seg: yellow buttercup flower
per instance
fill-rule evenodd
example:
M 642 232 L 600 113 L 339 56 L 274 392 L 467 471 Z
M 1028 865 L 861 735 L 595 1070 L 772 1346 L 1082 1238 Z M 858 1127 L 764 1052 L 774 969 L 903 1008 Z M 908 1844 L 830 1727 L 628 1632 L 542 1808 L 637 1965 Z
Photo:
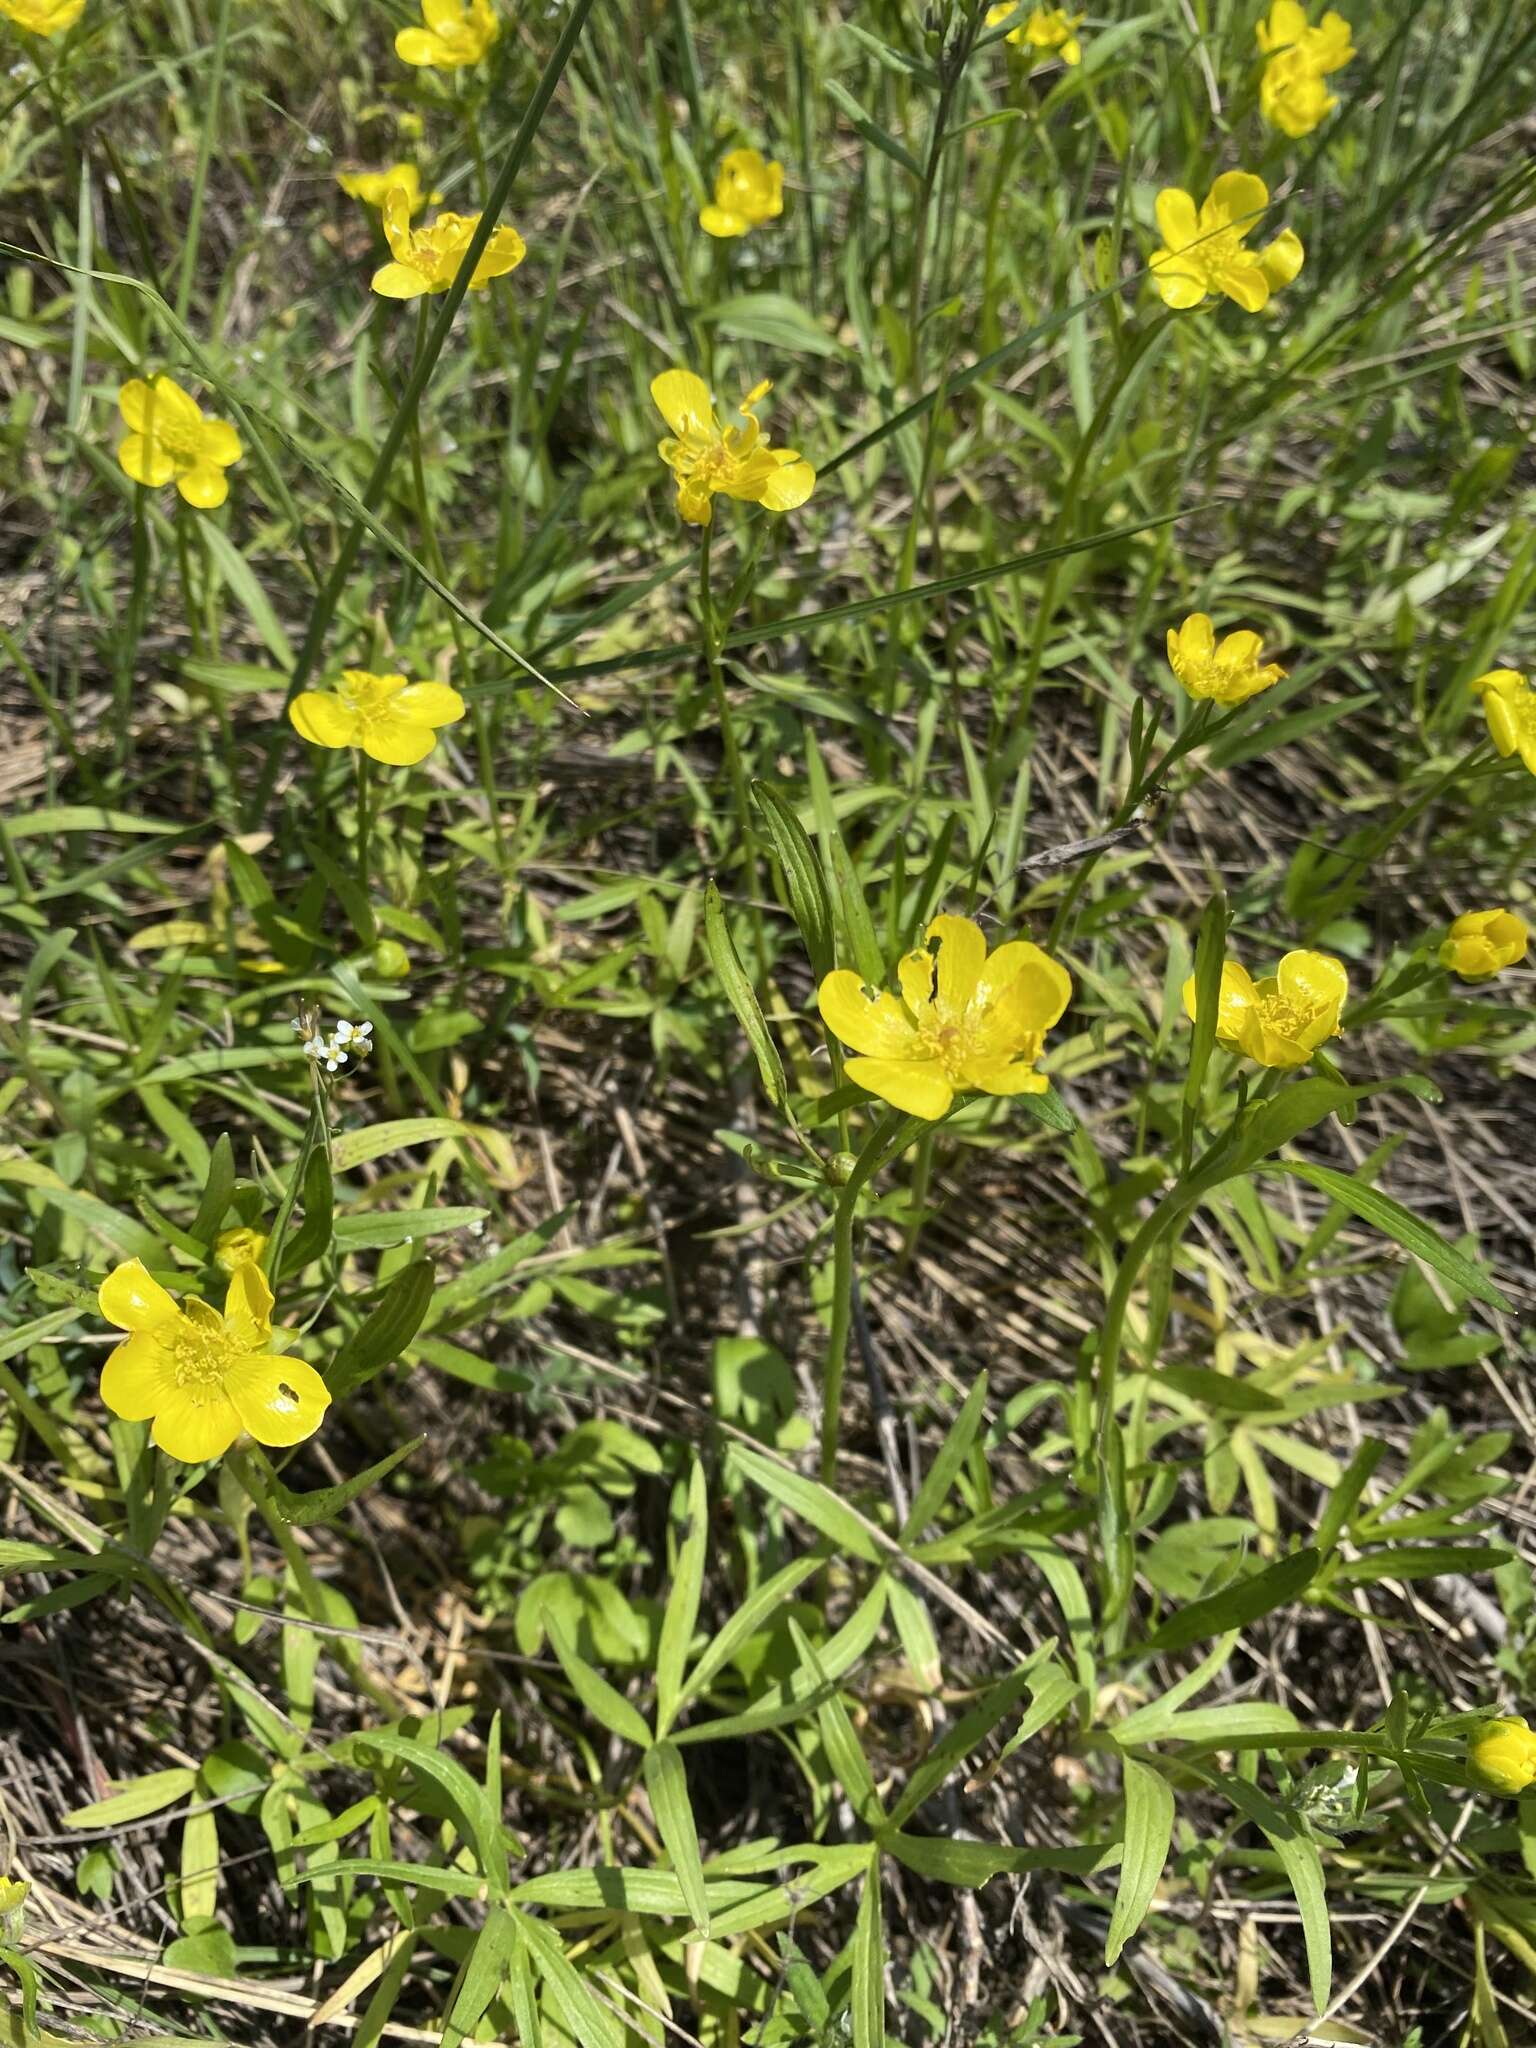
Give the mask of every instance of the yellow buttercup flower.
M 989 955 L 983 930 L 970 918 L 942 914 L 927 927 L 926 944 L 902 957 L 896 968 L 901 997 L 884 990 L 869 992 L 855 971 L 841 968 L 824 977 L 817 1001 L 827 1027 L 858 1054 L 844 1063 L 849 1078 L 901 1111 L 934 1120 L 946 1115 L 958 1091 L 978 1091 L 999 1096 L 1046 1092 L 1048 1080 L 1036 1070 L 1047 1034 L 1071 1001 L 1072 980 L 1065 968 L 1030 941 L 1008 941 Z
M 1268 204 L 1268 190 L 1262 180 L 1250 173 L 1232 170 L 1219 176 L 1198 211 L 1191 194 L 1179 188 L 1163 188 L 1155 201 L 1156 220 L 1165 244 L 1151 258 L 1154 280 L 1165 303 L 1176 310 L 1198 306 L 1209 294 L 1222 293 L 1250 313 L 1262 310 L 1273 292 L 1292 281 L 1304 265 L 1304 248 L 1294 232 L 1286 228 L 1261 251 L 1246 248 L 1246 241 Z
M 1056 52 L 1067 66 L 1077 66 L 1081 60 L 1081 46 L 1075 33 L 1086 18 L 1085 14 L 1069 15 L 1064 8 L 1035 7 L 1025 21 L 1008 33 L 1005 40 L 1015 46 L 1028 45 L 1043 52 Z M 986 18 L 987 27 L 995 26 L 1015 11 L 1015 0 L 1002 0 L 1002 4 L 989 7 Z
M 1310 25 L 1306 7 L 1297 0 L 1273 0 L 1268 15 L 1257 24 L 1256 37 L 1260 51 L 1267 56 L 1280 54 L 1301 56 L 1316 71 L 1327 75 L 1346 66 L 1355 56 L 1350 23 L 1335 10 L 1329 9 L 1316 26 Z
M 407 217 L 419 211 L 425 202 L 419 170 L 414 163 L 400 161 L 380 171 L 363 171 L 338 174 L 337 181 L 344 192 L 372 207 L 382 209 L 391 191 L 399 188 L 405 193 Z M 430 195 L 431 203 L 436 204 L 441 198 L 441 193 L 435 192 Z
M 1526 768 L 1536 775 L 1536 691 L 1522 673 L 1506 668 L 1485 673 L 1470 685 L 1481 698 L 1490 734 L 1500 755 L 1506 758 L 1517 752 Z
M 703 208 L 698 219 L 703 230 L 715 238 L 734 238 L 748 233 L 751 229 L 779 216 L 783 210 L 783 166 L 777 161 L 767 161 L 755 148 L 742 148 L 729 152 L 722 162 L 716 182 L 714 203 Z
M 1522 918 L 1504 908 L 1463 913 L 1453 921 L 1439 951 L 1440 964 L 1464 980 L 1483 980 L 1526 958 L 1530 931 Z
M 1323 75 L 1313 68 L 1299 51 L 1287 51 L 1269 60 L 1263 70 L 1260 85 L 1260 112 L 1266 122 L 1296 140 L 1313 132 L 1338 103 L 1337 96 L 1329 91 Z
M 1188 694 L 1196 699 L 1210 699 L 1226 707 L 1239 705 L 1283 678 L 1287 672 L 1276 663 L 1260 665 L 1261 636 L 1248 629 L 1230 632 L 1217 645 L 1211 617 L 1198 612 L 1187 617 L 1180 628 L 1167 631 L 1167 653 L 1172 672 Z
M 466 703 L 457 691 L 444 683 L 428 681 L 409 682 L 404 674 L 379 675 L 351 669 L 343 671 L 333 691 L 301 691 L 289 708 L 290 721 L 304 739 L 331 750 L 357 746 L 370 758 L 388 765 L 407 766 L 421 761 L 434 749 L 437 730 L 465 717 Z
M 1257 25 L 1258 48 L 1268 56 L 1260 84 L 1260 108 L 1264 119 L 1294 139 L 1311 133 L 1338 102 L 1323 83 L 1327 75 L 1344 67 L 1355 55 L 1348 21 L 1331 9 L 1317 26 L 1309 25 L 1306 9 L 1296 0 L 1275 0 L 1267 17 Z
M 0 0 L 0 15 L 30 33 L 51 38 L 64 32 L 78 21 L 84 9 L 85 0 Z
M 383 229 L 395 260 L 377 270 L 370 283 L 375 294 L 402 301 L 450 289 L 482 216 L 442 212 L 427 226 L 412 229 L 407 194 L 398 186 L 386 194 L 382 210 Z M 494 229 L 470 278 L 468 290 L 485 290 L 493 279 L 512 272 L 523 261 L 527 248 L 516 228 L 505 224 Z
M 1524 1793 L 1536 1780 L 1536 1736 L 1521 1715 L 1491 1719 L 1472 1734 L 1468 1742 L 1467 1759 L 1471 1774 L 1486 1788 L 1511 1797 Z
M 814 468 L 794 450 L 773 448 L 764 440 L 754 409 L 773 387 L 765 379 L 748 393 L 739 410 L 746 425 L 723 429 L 713 411 L 710 393 L 702 378 L 687 370 L 673 369 L 655 376 L 650 387 L 652 398 L 673 432 L 658 444 L 658 453 L 678 478 L 678 512 L 687 524 L 708 525 L 712 517 L 711 498 L 717 492 L 779 512 L 797 508 L 810 498 L 816 481 Z
M 319 1374 L 303 1360 L 271 1352 L 273 1295 L 258 1267 L 247 1262 L 232 1275 L 222 1314 L 194 1296 L 178 1303 L 136 1258 L 117 1267 L 102 1283 L 97 1299 L 105 1320 L 130 1334 L 108 1357 L 101 1376 L 101 1398 L 122 1420 L 153 1420 L 152 1440 L 169 1455 L 190 1464 L 220 1457 L 244 1430 L 262 1444 L 285 1447 L 307 1438 L 317 1429 L 332 1398 Z
M 268 1235 L 247 1226 L 236 1226 L 225 1230 L 219 1234 L 214 1243 L 214 1263 L 227 1273 L 232 1274 L 242 1265 L 248 1263 L 260 1264 L 268 1243 Z
M 243 451 L 236 430 L 221 419 L 205 418 L 195 400 L 170 378 L 161 374 L 150 383 L 136 378 L 123 386 L 117 403 L 129 433 L 116 450 L 120 467 L 134 482 L 157 489 L 173 480 L 182 499 L 198 509 L 215 509 L 228 499 L 228 483 L 223 471 L 241 458 Z
M 1255 983 L 1243 966 L 1229 959 L 1223 963 L 1216 1037 L 1265 1067 L 1290 1068 L 1304 1065 L 1325 1041 L 1340 1033 L 1340 1014 L 1348 995 L 1348 977 L 1342 964 L 1331 956 L 1300 949 L 1284 955 L 1275 974 Z M 1183 985 L 1183 1002 L 1190 1020 L 1196 1019 L 1196 978 L 1192 975 Z
M 395 37 L 395 53 L 408 64 L 418 67 L 457 69 L 479 63 L 499 35 L 499 24 L 489 0 L 420 0 L 424 26 L 401 29 Z

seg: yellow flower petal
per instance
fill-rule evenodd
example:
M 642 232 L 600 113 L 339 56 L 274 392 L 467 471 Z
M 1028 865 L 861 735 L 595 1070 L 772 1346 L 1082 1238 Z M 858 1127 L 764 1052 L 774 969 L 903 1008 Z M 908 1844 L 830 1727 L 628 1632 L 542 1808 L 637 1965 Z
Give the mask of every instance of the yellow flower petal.
M 175 1299 L 148 1271 L 140 1260 L 136 1258 L 119 1265 L 104 1279 L 98 1291 L 98 1303 L 102 1316 L 117 1328 L 136 1333 L 148 1333 L 174 1321 L 180 1313 Z
M 925 934 L 929 945 L 938 947 L 936 990 L 936 1007 L 942 1015 L 953 1016 L 964 1011 L 976 995 L 986 956 L 986 940 L 981 928 L 970 918 L 942 914 L 931 922 Z
M 1198 668 L 1213 658 L 1215 643 L 1212 621 L 1208 615 L 1197 613 L 1187 616 L 1180 629 L 1168 631 L 1167 649 L 1170 666 L 1179 682 L 1187 684 Z
M 118 446 L 117 457 L 120 466 L 132 481 L 148 487 L 159 488 L 171 481 L 175 474 L 175 463 L 158 441 L 151 441 L 141 434 L 135 433 L 130 435 Z
M 1266 53 L 1299 45 L 1306 34 L 1308 25 L 1306 11 L 1300 0 L 1273 0 L 1268 16 L 1257 25 L 1256 34 L 1260 51 Z
M 758 500 L 770 511 L 785 511 L 797 508 L 808 500 L 814 489 L 817 475 L 811 465 L 803 460 L 795 459 L 780 466 L 762 487 Z
M 845 1074 L 860 1086 L 904 1113 L 936 1121 L 946 1115 L 953 1103 L 954 1089 L 937 1062 L 873 1057 L 856 1057 L 845 1062 Z
M 1214 182 L 1202 213 L 1202 231 L 1216 223 L 1205 217 L 1207 209 L 1223 223 L 1232 223 L 1247 233 L 1256 225 L 1269 203 L 1269 190 L 1261 178 L 1249 172 L 1236 170 L 1223 173 Z
M 1030 942 L 1021 942 L 1028 952 L 1025 961 L 992 1006 L 983 1028 L 987 1037 L 1001 1036 L 1012 1047 L 1029 1034 L 1045 1034 L 1060 1018 L 1071 1001 L 1073 986 L 1070 974 L 1060 963 Z
M 917 1035 L 894 996 L 882 990 L 873 997 L 866 995 L 859 975 L 851 969 L 840 969 L 831 971 L 823 980 L 817 996 L 822 1020 L 837 1038 L 857 1052 L 884 1061 L 903 1059 L 917 1048 Z
M 120 389 L 118 400 L 120 413 L 127 427 L 135 434 L 143 434 L 152 402 L 151 386 L 142 379 L 132 379 Z
M 1180 188 L 1164 188 L 1158 194 L 1154 203 L 1154 212 L 1158 227 L 1168 250 L 1176 253 L 1196 240 L 1200 233 L 1196 206 L 1191 194 Z
M 253 1354 L 236 1365 L 226 1376 L 226 1392 L 241 1425 L 261 1444 L 285 1447 L 308 1438 L 319 1426 L 332 1398 L 316 1369 L 300 1358 Z
M 1342 963 L 1331 956 L 1308 950 L 1288 952 L 1279 963 L 1276 978 L 1281 995 L 1293 1005 L 1333 1010 L 1334 1016 L 1348 998 L 1348 975 Z
M 439 37 L 424 28 L 408 27 L 397 32 L 394 45 L 397 56 L 404 62 L 416 67 L 431 67 L 450 60 L 450 54 Z
M 1270 291 L 1278 290 L 1293 281 L 1303 267 L 1305 258 L 1303 245 L 1293 230 L 1286 228 L 1259 253 L 1259 262 Z
M 230 1278 L 223 1311 L 225 1325 L 237 1342 L 251 1351 L 261 1350 L 270 1340 L 274 1297 L 266 1277 L 254 1260 L 238 1265 Z
M 1239 629 L 1224 636 L 1217 651 L 1216 658 L 1222 665 L 1236 668 L 1245 667 L 1255 662 L 1262 646 L 1261 636 L 1250 629 Z
M 170 1456 L 186 1463 L 198 1463 L 218 1458 L 234 1443 L 242 1428 L 240 1417 L 229 1400 L 220 1395 L 203 1399 L 189 1389 L 176 1389 L 156 1414 L 151 1434 L 153 1442 Z
M 407 766 L 417 764 L 432 751 L 437 739 L 431 726 L 404 717 L 387 716 L 368 721 L 361 731 L 360 740 L 363 752 L 374 760 L 387 765 Z
M 197 509 L 208 510 L 216 509 L 226 502 L 229 492 L 228 480 L 223 470 L 210 464 L 196 467 L 181 474 L 176 478 L 177 490 L 183 500 Z
M 918 948 L 902 956 L 897 965 L 897 978 L 903 1001 L 920 1025 L 933 1004 L 935 990 L 935 957 L 925 948 Z
M 139 1332 L 113 1350 L 103 1366 L 100 1383 L 101 1400 L 112 1413 L 127 1421 L 149 1420 L 176 1391 L 174 1367 L 162 1343 L 154 1334 Z
M 970 1086 L 991 1095 L 1005 1097 L 1046 1092 L 1050 1084 L 1047 1076 L 1036 1071 L 1028 1060 L 973 1062 L 967 1069 L 966 1079 Z
M 751 224 L 744 215 L 715 204 L 706 204 L 699 213 L 699 224 L 706 233 L 717 239 L 735 238 L 746 234 Z
M 495 229 L 474 270 L 469 289 L 484 290 L 494 279 L 508 274 L 521 264 L 526 254 L 526 246 L 519 232 L 508 224 Z
M 708 433 L 712 427 L 712 404 L 708 387 L 698 375 L 685 369 L 672 369 L 661 373 L 653 379 L 650 388 L 652 399 L 675 436 L 685 437 L 690 433 Z
M 439 682 L 424 681 L 411 684 L 397 692 L 391 700 L 391 711 L 400 718 L 437 729 L 458 722 L 466 715 L 466 704 L 461 695 L 450 686 Z
M 216 419 L 207 419 L 201 429 L 200 456 L 203 462 L 226 468 L 242 458 L 243 450 L 237 432 L 228 422 Z
M 1166 305 L 1175 310 L 1188 310 L 1203 303 L 1208 294 L 1203 278 L 1183 255 L 1164 249 L 1153 252 L 1150 261 L 1155 286 Z
M 355 743 L 360 722 L 357 715 L 333 693 L 307 691 L 299 693 L 289 708 L 290 721 L 302 737 L 314 744 L 333 749 L 348 747 Z
M 1246 311 L 1252 313 L 1260 312 L 1268 302 L 1270 295 L 1270 285 L 1258 258 L 1254 257 L 1249 262 L 1229 264 L 1221 273 L 1219 282 L 1222 292 Z
M 418 271 L 399 262 L 390 262 L 376 271 L 371 280 L 371 289 L 377 294 L 393 300 L 410 300 L 425 294 L 431 289 L 428 280 Z

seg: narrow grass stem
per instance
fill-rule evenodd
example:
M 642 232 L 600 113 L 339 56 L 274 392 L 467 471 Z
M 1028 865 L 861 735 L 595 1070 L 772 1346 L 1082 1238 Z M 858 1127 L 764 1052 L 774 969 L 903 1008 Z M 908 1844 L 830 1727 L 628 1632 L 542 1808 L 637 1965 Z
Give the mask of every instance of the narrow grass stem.
M 356 833 L 358 878 L 359 886 L 366 898 L 370 891 L 371 817 L 371 761 L 359 746 L 354 753 L 356 776 Z
M 207 89 L 204 120 L 184 235 L 182 261 L 175 304 L 177 320 L 187 321 L 193 283 L 197 273 L 204 203 L 209 171 L 218 128 L 232 0 L 219 0 L 211 73 Z
M 835 1482 L 842 1392 L 852 1320 L 855 1277 L 855 1227 L 859 1193 L 878 1170 L 897 1155 L 917 1129 L 932 1129 L 925 1121 L 888 1110 L 867 1139 L 836 1199 L 833 1215 L 833 1284 L 829 1331 L 823 1374 L 823 1402 L 820 1443 L 820 1479 L 829 1487 Z
M 701 529 L 699 564 L 699 590 L 701 622 L 706 658 L 741 845 L 744 893 L 752 927 L 756 972 L 760 979 L 768 969 L 766 938 L 759 898 L 758 846 L 752 814 L 749 787 L 723 677 L 720 651 L 730 620 L 720 618 L 714 604 L 711 568 L 712 521 Z

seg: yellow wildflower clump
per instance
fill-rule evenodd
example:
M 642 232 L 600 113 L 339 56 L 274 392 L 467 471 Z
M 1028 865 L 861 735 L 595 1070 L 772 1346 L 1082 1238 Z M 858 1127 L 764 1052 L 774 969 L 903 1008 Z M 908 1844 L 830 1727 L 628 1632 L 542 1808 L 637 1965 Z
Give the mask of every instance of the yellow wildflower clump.
M 0 14 L 17 26 L 30 33 L 49 38 L 62 34 L 78 21 L 84 9 L 85 0 L 0 0 Z
M 1156 220 L 1164 245 L 1150 258 L 1155 284 L 1166 305 L 1176 309 L 1194 308 L 1212 294 L 1225 295 L 1248 312 L 1261 311 L 1273 293 L 1292 281 L 1303 267 L 1304 251 L 1299 237 L 1287 227 L 1261 251 L 1247 248 L 1246 241 L 1269 202 L 1268 188 L 1255 174 L 1233 170 L 1218 177 L 1198 209 L 1192 195 L 1179 188 L 1163 188 L 1155 202 Z
M 1536 1735 L 1521 1715 L 1490 1719 L 1469 1738 L 1467 1760 L 1471 1775 L 1486 1789 L 1511 1797 L 1521 1796 L 1536 1780 Z
M 717 174 L 714 202 L 700 211 L 699 224 L 710 236 L 721 239 L 736 238 L 781 215 L 783 208 L 783 166 L 777 161 L 768 161 L 754 148 L 740 148 L 727 153 Z
M 101 1375 L 101 1399 L 114 1414 L 128 1421 L 153 1420 L 152 1441 L 169 1455 L 189 1464 L 219 1458 L 244 1430 L 262 1444 L 288 1447 L 316 1431 L 332 1398 L 319 1374 L 302 1359 L 272 1353 L 272 1295 L 265 1277 L 254 1263 L 245 1263 L 232 1274 L 222 1314 L 194 1296 L 179 1303 L 136 1258 L 117 1267 L 101 1284 L 97 1302 L 106 1321 L 130 1335 L 108 1357 Z
M 490 0 L 420 0 L 424 26 L 400 29 L 395 37 L 395 53 L 406 63 L 416 67 L 459 69 L 479 63 L 499 35 L 499 24 Z
M 1505 908 L 1463 913 L 1453 921 L 1439 951 L 1440 964 L 1465 981 L 1485 980 L 1526 957 L 1530 931 L 1523 920 Z
M 688 370 L 672 369 L 653 378 L 650 388 L 653 400 L 672 432 L 658 444 L 658 452 L 677 477 L 679 514 L 687 524 L 708 525 L 712 517 L 711 496 L 720 492 L 740 501 L 758 503 L 774 513 L 797 508 L 810 498 L 816 482 L 815 470 L 797 451 L 771 447 L 764 439 L 754 410 L 773 387 L 764 379 L 749 392 L 738 411 L 747 424 L 723 429 L 714 412 L 710 392 L 703 379 Z
M 1031 941 L 1008 941 L 989 954 L 982 929 L 970 918 L 944 914 L 927 926 L 926 945 L 903 956 L 896 969 L 901 994 L 868 990 L 854 970 L 838 969 L 825 976 L 818 995 L 820 1014 L 830 1031 L 857 1053 L 844 1066 L 849 1078 L 901 1111 L 931 1120 L 946 1116 L 958 1091 L 977 1091 L 998 1096 L 1045 1092 L 1049 1081 L 1037 1069 L 1046 1036 L 1071 1001 L 1072 982 L 1067 970 Z
M 198 509 L 214 510 L 228 499 L 228 483 L 224 471 L 242 457 L 243 450 L 235 429 L 223 420 L 205 417 L 195 400 L 168 376 L 160 375 L 151 383 L 134 378 L 119 393 L 119 411 L 130 432 L 116 450 L 121 469 L 136 483 L 157 489 L 173 481 L 184 501 Z
M 419 211 L 426 201 L 418 168 L 414 163 L 399 161 L 382 170 L 338 173 L 337 181 L 344 193 L 382 211 L 391 192 L 398 189 L 405 194 L 407 219 Z M 434 191 L 430 196 L 431 203 L 437 203 L 442 195 Z
M 1176 678 L 1191 698 L 1212 700 L 1225 707 L 1237 706 L 1283 678 L 1287 672 L 1276 663 L 1260 664 L 1261 637 L 1249 629 L 1230 632 L 1217 644 L 1211 617 L 1197 612 L 1167 634 L 1168 661 Z
M 1309 23 L 1306 8 L 1297 0 L 1274 0 L 1267 17 L 1259 22 L 1256 32 L 1259 48 L 1267 57 L 1260 85 L 1260 108 L 1263 119 L 1295 140 L 1312 132 L 1338 103 L 1324 81 L 1355 56 L 1349 21 L 1331 9 L 1315 27 Z
M 1293 1068 L 1305 1064 L 1324 1042 L 1340 1033 L 1340 1016 L 1348 994 L 1348 977 L 1342 964 L 1331 956 L 1299 949 L 1283 956 L 1275 974 L 1255 983 L 1242 964 L 1227 959 L 1223 964 L 1216 1037 L 1260 1064 L 1274 1068 Z M 1192 1022 L 1197 1017 L 1197 980 L 1193 975 L 1183 985 L 1183 1004 Z
M 407 766 L 420 762 L 434 749 L 438 729 L 461 721 L 467 709 L 462 696 L 449 685 L 432 681 L 410 682 L 404 674 L 379 675 L 350 668 L 342 672 L 333 691 L 301 691 L 289 707 L 290 722 L 306 741 L 330 749 L 357 747 L 370 758 L 386 765 Z
M 1475 680 L 1470 687 L 1481 699 L 1490 734 L 1500 755 L 1506 759 L 1517 752 L 1526 768 L 1536 775 L 1536 692 L 1525 675 L 1509 668 L 1487 672 Z
M 455 279 L 482 215 L 461 215 L 450 211 L 439 213 L 430 224 L 416 230 L 411 227 L 411 210 L 406 192 L 397 186 L 385 195 L 382 212 L 384 232 L 394 259 L 376 271 L 370 283 L 374 293 L 401 301 L 448 290 Z M 469 280 L 468 290 L 485 290 L 491 281 L 514 270 L 524 259 L 527 247 L 515 227 L 506 224 L 493 230 Z
M 1067 66 L 1077 66 L 1081 61 L 1081 48 L 1076 32 L 1086 18 L 1084 13 L 1070 14 L 1061 7 L 1035 7 L 1024 22 L 1008 32 L 1005 41 L 1014 46 L 1029 46 L 1043 53 L 1056 53 Z M 989 6 L 986 18 L 987 27 L 996 26 L 1015 11 L 1016 0 L 1002 0 L 1002 4 Z

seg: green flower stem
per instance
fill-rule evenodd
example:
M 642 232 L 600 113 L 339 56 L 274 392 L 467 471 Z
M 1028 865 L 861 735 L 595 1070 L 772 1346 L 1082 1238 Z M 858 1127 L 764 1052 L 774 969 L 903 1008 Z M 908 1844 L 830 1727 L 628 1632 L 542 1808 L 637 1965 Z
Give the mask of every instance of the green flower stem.
M 852 1320 L 855 1273 L 854 1236 L 858 1195 L 875 1174 L 904 1150 L 915 1134 L 935 1128 L 926 1120 L 889 1109 L 868 1137 L 837 1197 L 833 1217 L 834 1268 L 830 1326 L 823 1375 L 823 1404 L 820 1445 L 820 1479 L 828 1487 L 835 1483 L 842 1390 Z
M 1140 1272 L 1155 1249 L 1213 1187 L 1227 1177 L 1220 1169 L 1232 1135 L 1231 1126 L 1222 1130 L 1194 1163 L 1174 1181 L 1142 1224 L 1119 1261 L 1104 1312 L 1096 1353 L 1098 1438 L 1101 1443 L 1115 1406 L 1117 1376 L 1127 1313 Z M 1267 1098 L 1282 1084 L 1283 1074 L 1275 1069 L 1247 1096 L 1250 1104 Z
M 747 780 L 723 678 L 720 654 L 730 620 L 718 617 L 713 598 L 711 567 L 712 520 L 701 528 L 699 582 L 701 625 L 707 662 L 741 844 L 744 892 L 752 927 L 756 975 L 761 980 L 768 972 L 766 938 L 759 895 L 759 854 Z
M 476 745 L 476 759 L 487 812 L 500 863 L 505 871 L 507 854 L 500 808 L 496 797 L 492 716 L 483 700 L 471 696 L 469 706 Z M 449 584 L 449 575 L 427 489 L 419 407 L 411 428 L 412 479 L 418 523 L 427 563 L 442 584 Z M 449 611 L 449 624 L 455 647 L 456 675 L 466 686 L 472 679 L 472 653 L 459 614 Z M 417 356 L 428 346 L 427 299 L 418 300 Z M 421 837 L 425 840 L 426 814 L 423 810 Z
M 176 317 L 184 323 L 188 317 L 193 281 L 197 273 L 205 194 L 218 123 L 233 0 L 221 0 L 215 23 L 213 59 L 204 102 L 205 114 L 183 242 L 182 263 L 175 304 Z
M 353 751 L 356 774 L 356 828 L 358 875 L 359 886 L 367 897 L 370 892 L 370 863 L 372 816 L 371 760 L 360 746 Z
M 148 598 L 150 555 L 145 504 L 146 487 L 134 483 L 132 490 L 131 582 L 126 612 L 122 620 L 114 684 L 114 759 L 120 767 L 126 760 L 130 743 L 135 656 L 141 640 Z
M 280 1277 L 280 1263 L 284 1243 L 315 1144 L 323 1135 L 328 1144 L 324 1088 L 316 1062 L 310 1061 L 313 1095 L 310 1113 L 297 1158 L 275 1218 L 262 1261 L 262 1270 L 274 1290 Z

